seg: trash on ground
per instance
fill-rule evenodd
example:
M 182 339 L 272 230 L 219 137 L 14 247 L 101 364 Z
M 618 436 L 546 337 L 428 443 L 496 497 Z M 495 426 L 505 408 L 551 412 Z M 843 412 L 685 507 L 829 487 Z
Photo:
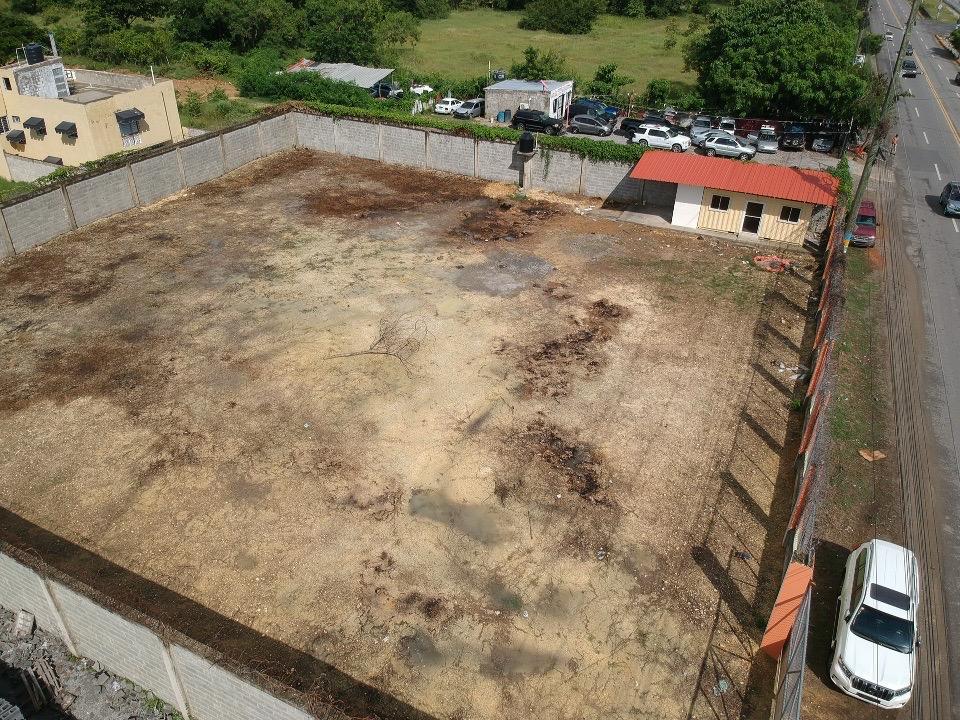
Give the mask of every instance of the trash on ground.
M 887 456 L 884 452 L 877 450 L 860 449 L 858 452 L 860 456 L 869 462 L 872 462 L 886 458 Z
M 774 255 L 758 255 L 753 258 L 754 264 L 760 268 L 772 272 L 778 273 L 783 272 L 793 266 L 793 261 Z

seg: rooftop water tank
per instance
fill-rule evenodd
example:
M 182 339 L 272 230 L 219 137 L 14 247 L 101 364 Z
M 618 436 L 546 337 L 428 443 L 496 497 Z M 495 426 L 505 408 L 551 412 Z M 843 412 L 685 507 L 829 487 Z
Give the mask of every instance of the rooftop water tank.
M 518 154 L 532 156 L 536 151 L 536 141 L 534 135 L 528 131 L 524 131 L 519 140 L 517 150 Z
M 24 47 L 26 62 L 31 65 L 39 63 L 44 61 L 44 55 L 42 46 L 36 43 L 29 43 Z

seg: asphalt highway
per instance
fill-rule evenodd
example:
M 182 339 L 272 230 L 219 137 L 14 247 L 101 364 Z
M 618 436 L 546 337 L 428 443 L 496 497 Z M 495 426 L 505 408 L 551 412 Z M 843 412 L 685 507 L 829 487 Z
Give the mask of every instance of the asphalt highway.
M 944 217 L 937 201 L 946 182 L 960 178 L 960 85 L 953 83 L 960 67 L 935 39 L 935 33 L 948 34 L 952 26 L 919 17 L 911 39 L 921 76 L 901 79 L 902 96 L 896 101 L 894 132 L 900 135 L 896 154 L 889 151 L 873 173 L 880 212 L 880 243 L 884 258 L 888 330 L 897 452 L 903 490 L 906 544 L 916 552 L 921 563 L 921 613 L 917 687 L 907 712 L 912 718 L 960 718 L 960 437 L 960 221 Z M 873 32 L 894 34 L 877 58 L 880 71 L 888 75 L 893 67 L 910 7 L 904 0 L 874 0 L 870 9 Z

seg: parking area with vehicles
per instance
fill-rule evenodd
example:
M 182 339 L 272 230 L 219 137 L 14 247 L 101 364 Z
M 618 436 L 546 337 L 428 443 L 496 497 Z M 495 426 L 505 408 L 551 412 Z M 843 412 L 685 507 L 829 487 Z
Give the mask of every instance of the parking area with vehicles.
M 780 579 L 783 534 L 791 500 L 798 415 L 792 404 L 795 380 L 777 368 L 795 365 L 808 331 L 806 308 L 815 263 L 798 249 L 795 272 L 776 274 L 754 267 L 752 248 L 578 214 L 581 199 L 516 195 L 515 187 L 296 149 L 258 162 L 154 206 L 123 213 L 10 259 L 0 269 L 0 315 L 9 341 L 0 370 L 0 498 L 6 510 L 117 565 L 114 582 L 155 582 L 207 608 L 436 717 L 528 719 L 533 712 L 550 716 L 708 718 L 718 697 L 737 717 L 765 717 L 773 663 L 757 658 L 757 646 Z M 171 620 L 188 634 L 200 632 L 189 614 Z M 236 650 L 256 659 L 257 644 Z

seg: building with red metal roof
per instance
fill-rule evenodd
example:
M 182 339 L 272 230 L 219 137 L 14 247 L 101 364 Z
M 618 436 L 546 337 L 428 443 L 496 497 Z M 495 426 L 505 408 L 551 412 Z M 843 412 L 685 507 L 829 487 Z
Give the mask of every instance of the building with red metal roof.
M 756 236 L 773 241 L 800 244 L 823 229 L 836 202 L 838 179 L 828 173 L 820 171 L 743 162 L 736 160 L 659 151 L 647 151 L 631 171 L 630 177 L 643 183 L 641 198 L 650 197 L 673 199 L 672 224 L 693 229 L 705 229 Z

